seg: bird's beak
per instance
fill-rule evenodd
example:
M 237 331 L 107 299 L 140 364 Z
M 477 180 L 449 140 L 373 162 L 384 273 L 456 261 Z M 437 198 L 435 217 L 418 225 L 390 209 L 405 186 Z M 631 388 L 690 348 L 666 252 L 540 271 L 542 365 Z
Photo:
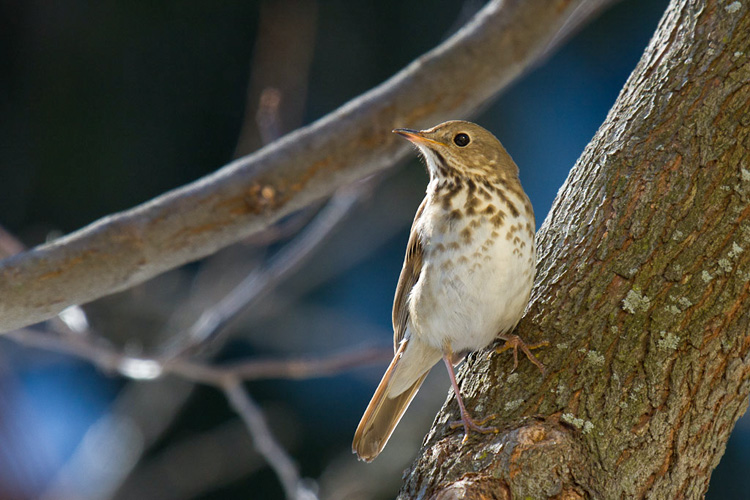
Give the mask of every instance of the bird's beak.
M 400 135 L 404 137 L 408 140 L 416 145 L 423 144 L 430 144 L 443 145 L 442 143 L 426 137 L 422 131 L 414 130 L 412 129 L 400 128 L 398 129 L 394 129 L 393 132 Z

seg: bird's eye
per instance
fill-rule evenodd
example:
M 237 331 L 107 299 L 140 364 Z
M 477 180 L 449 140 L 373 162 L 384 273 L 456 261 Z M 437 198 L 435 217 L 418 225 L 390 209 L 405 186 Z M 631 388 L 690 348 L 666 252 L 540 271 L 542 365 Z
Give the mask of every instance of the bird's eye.
M 464 147 L 469 144 L 470 140 L 469 136 L 464 133 L 460 133 L 455 136 L 453 140 L 456 145 L 460 147 Z

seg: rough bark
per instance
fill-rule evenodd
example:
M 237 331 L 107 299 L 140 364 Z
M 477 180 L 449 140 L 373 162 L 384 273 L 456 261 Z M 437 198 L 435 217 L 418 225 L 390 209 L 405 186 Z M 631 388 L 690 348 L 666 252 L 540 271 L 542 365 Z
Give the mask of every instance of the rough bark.
M 606 120 L 569 175 L 537 239 L 540 256 L 537 282 L 528 312 L 518 329 L 527 340 L 548 339 L 552 346 L 537 352 L 549 369 L 544 377 L 528 362 L 511 374 L 509 356 L 481 353 L 471 357 L 462 370 L 462 389 L 466 401 L 479 415 L 496 413 L 501 433 L 474 437 L 462 445 L 462 432 L 450 430 L 446 423 L 459 417 L 454 398 L 448 399 L 406 480 L 400 498 L 657 498 L 700 498 L 706 491 L 711 472 L 719 461 L 735 422 L 747 408 L 750 385 L 750 11 L 746 2 L 673 0 L 653 39 Z
M 70 305 L 83 303 L 131 287 L 172 268 L 210 254 L 272 224 L 285 215 L 333 193 L 335 189 L 393 165 L 408 148 L 389 133 L 394 127 L 427 127 L 449 118 L 465 117 L 482 106 L 600 8 L 614 0 L 496 0 L 489 3 L 462 30 L 387 81 L 325 117 L 244 158 L 237 160 L 211 175 L 123 213 L 111 215 L 61 239 L 0 262 L 0 333 L 52 317 Z

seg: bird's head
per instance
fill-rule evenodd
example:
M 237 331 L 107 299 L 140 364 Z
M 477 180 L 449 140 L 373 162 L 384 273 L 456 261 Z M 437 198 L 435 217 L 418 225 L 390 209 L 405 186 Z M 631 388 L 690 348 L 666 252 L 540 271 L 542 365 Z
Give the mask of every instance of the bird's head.
M 394 133 L 401 135 L 417 146 L 425 158 L 431 176 L 435 177 L 466 176 L 494 178 L 512 176 L 517 178 L 518 168 L 500 142 L 493 134 L 480 126 L 471 122 L 454 120 L 442 123 L 432 128 L 421 131 L 403 128 L 395 129 Z

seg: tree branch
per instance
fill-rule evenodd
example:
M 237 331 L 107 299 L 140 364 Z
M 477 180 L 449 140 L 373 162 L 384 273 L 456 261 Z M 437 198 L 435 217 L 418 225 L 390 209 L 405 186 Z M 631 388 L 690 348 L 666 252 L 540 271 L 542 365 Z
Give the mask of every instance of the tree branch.
M 193 382 L 220 387 L 230 379 L 246 381 L 272 379 L 289 379 L 296 380 L 335 375 L 344 371 L 363 367 L 369 364 L 382 364 L 392 358 L 392 346 L 363 348 L 336 353 L 322 358 L 308 357 L 289 359 L 250 360 L 221 365 L 214 365 L 179 357 L 154 357 L 142 358 L 130 356 L 110 346 L 108 342 L 98 338 L 69 335 L 63 336 L 28 328 L 8 333 L 9 338 L 25 346 L 69 354 L 88 361 L 104 370 L 117 373 L 135 380 L 145 380 L 157 378 L 165 374 L 172 374 Z
M 355 186 L 340 188 L 322 209 L 296 237 L 288 243 L 265 265 L 251 273 L 231 291 L 215 304 L 207 308 L 179 340 L 181 344 L 170 356 L 176 357 L 189 355 L 214 340 L 226 325 L 251 306 L 254 302 L 272 289 L 281 281 L 299 268 L 332 232 L 361 198 L 367 193 L 372 186 L 365 182 Z
M 462 447 L 462 433 L 449 430 L 447 422 L 456 418 L 457 408 L 452 400 L 443 408 L 401 493 L 401 498 L 488 498 L 487 490 L 498 498 L 700 498 L 735 423 L 747 408 L 750 389 L 750 117 L 750 13 L 746 3 L 691 0 L 673 0 L 657 31 L 606 120 L 570 174 L 537 238 L 540 257 L 537 282 L 527 314 L 519 326 L 521 336 L 547 338 L 553 346 L 539 353 L 549 370 L 543 378 L 529 364 L 510 374 L 508 357 L 473 355 L 462 369 L 463 398 L 486 414 L 498 414 L 499 435 L 475 437 Z
M 363 349 L 356 351 L 339 353 L 322 358 L 279 360 L 257 360 L 241 362 L 220 366 L 209 365 L 183 358 L 136 358 L 126 355 L 91 337 L 72 335 L 61 336 L 31 329 L 22 329 L 8 333 L 9 337 L 25 345 L 68 353 L 87 360 L 106 370 L 116 372 L 136 380 L 156 379 L 166 373 L 172 374 L 194 382 L 213 386 L 223 391 L 230 404 L 242 419 L 253 440 L 254 447 L 263 457 L 276 474 L 285 492 L 286 498 L 293 500 L 314 500 L 317 496 L 305 483 L 292 459 L 278 442 L 271 432 L 259 407 L 242 386 L 242 381 L 274 378 L 301 379 L 333 375 L 349 369 L 359 368 L 370 363 L 383 363 L 392 357 L 392 347 Z M 79 463 L 69 465 L 70 470 L 84 467 Z M 54 496 L 60 487 L 54 487 L 49 496 Z M 70 471 L 66 471 L 68 476 L 75 477 Z
M 406 150 L 391 137 L 390 129 L 400 126 L 428 126 L 447 118 L 466 116 L 482 106 L 600 8 L 613 0 L 542 1 L 496 0 L 487 5 L 470 23 L 444 43 L 412 63 L 394 77 L 327 116 L 246 157 L 233 162 L 213 174 L 125 212 L 106 217 L 70 235 L 0 262 L 0 333 L 52 317 L 69 305 L 84 303 L 138 284 L 167 270 L 205 256 L 266 227 L 295 210 L 332 193 L 337 188 L 392 165 Z
M 260 453 L 275 472 L 284 490 L 286 498 L 290 500 L 315 500 L 317 497 L 314 492 L 307 488 L 299 474 L 298 468 L 291 458 L 273 436 L 266 422 L 261 410 L 242 386 L 240 380 L 230 378 L 223 385 L 224 392 L 231 405 L 240 416 L 245 424 L 253 440 L 254 448 Z

